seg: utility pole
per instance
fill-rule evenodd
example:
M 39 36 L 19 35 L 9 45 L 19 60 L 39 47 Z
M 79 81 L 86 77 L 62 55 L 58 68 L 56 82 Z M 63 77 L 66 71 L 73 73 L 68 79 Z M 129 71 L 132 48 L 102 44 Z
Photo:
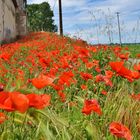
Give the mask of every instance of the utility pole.
M 119 14 L 121 13 L 117 12 L 116 14 L 117 14 L 118 25 L 119 35 L 120 46 L 122 46 L 121 36 L 120 23 Z
M 59 23 L 60 35 L 63 36 L 63 27 L 62 14 L 62 4 L 61 0 L 59 0 Z

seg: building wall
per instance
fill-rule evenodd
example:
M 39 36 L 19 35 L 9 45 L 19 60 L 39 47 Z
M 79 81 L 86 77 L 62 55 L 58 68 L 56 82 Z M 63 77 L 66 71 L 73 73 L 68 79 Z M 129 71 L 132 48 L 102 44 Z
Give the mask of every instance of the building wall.
M 18 9 L 17 7 L 16 9 L 12 1 L 13 0 L 0 0 L 0 45 L 1 43 L 1 42 L 7 40 L 5 41 L 10 41 L 14 39 L 18 36 L 25 35 L 27 31 L 26 30 L 26 13 L 24 7 L 24 0 L 17 0 Z
M 0 17 L 0 42 L 3 38 L 3 21 L 2 23 L 3 19 L 3 11 L 2 4 L 2 0 L 0 0 L 0 14 L 1 12 Z
M 5 0 L 4 9 L 4 15 L 5 13 L 4 18 L 4 22 L 5 20 L 4 25 L 4 39 L 9 39 L 13 38 L 12 39 L 16 37 L 16 10 L 14 6 L 12 1 L 10 0 Z
M 12 1 L 13 0 L 1 0 L 0 3 L 0 13 L 3 13 L 1 14 L 0 15 L 0 39 L 1 41 L 4 40 L 8 41 L 14 39 L 16 36 L 16 10 L 14 5 Z
M 25 10 L 25 0 L 17 0 L 18 9 L 23 10 Z
M 26 24 L 27 26 L 26 22 L 27 24 L 27 18 L 25 8 L 25 0 L 18 0 L 17 3 L 18 7 L 17 12 L 17 21 L 16 19 L 17 27 L 17 31 L 19 36 L 21 36 L 26 35 L 27 31 Z

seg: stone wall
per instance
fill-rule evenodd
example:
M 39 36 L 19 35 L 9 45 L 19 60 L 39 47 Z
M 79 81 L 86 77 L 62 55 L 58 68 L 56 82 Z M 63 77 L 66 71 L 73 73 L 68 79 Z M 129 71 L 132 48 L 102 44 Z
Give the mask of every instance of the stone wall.
M 25 7 L 25 0 L 18 0 L 17 3 L 18 7 L 17 12 L 17 19 L 16 24 L 17 22 L 17 31 L 19 36 L 21 36 L 26 35 L 27 31 L 26 25 L 28 24 L 26 24 L 27 20 L 26 22 L 27 19 Z
M 3 7 L 2 0 L 0 0 L 0 14 L 1 12 L 0 17 L 0 42 L 3 38 Z
M 25 0 L 15 0 L 17 3 L 17 7 L 14 6 L 16 5 L 14 5 L 12 0 L 0 0 L 0 45 L 2 41 L 10 41 L 14 39 L 18 36 L 21 36 L 26 35 L 27 31 L 26 30 L 26 12 L 24 6 L 24 4 Z
M 26 17 L 26 12 L 22 10 L 18 9 L 17 12 L 16 22 L 17 32 L 18 36 L 22 36 L 26 35 L 27 31 L 26 24 L 27 26 L 26 22 L 27 18 Z
M 17 36 L 16 31 L 16 10 L 14 5 L 12 1 L 13 0 L 0 0 L 0 14 L 1 12 L 0 17 L 0 39 L 1 41 L 5 40 L 3 41 L 8 41 L 13 39 L 16 38 L 16 34 Z

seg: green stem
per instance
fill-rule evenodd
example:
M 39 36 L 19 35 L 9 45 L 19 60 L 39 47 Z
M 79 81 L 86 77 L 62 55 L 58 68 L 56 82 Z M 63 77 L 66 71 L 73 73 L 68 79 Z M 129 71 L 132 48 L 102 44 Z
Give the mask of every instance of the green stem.
M 24 118 L 21 128 L 20 132 L 21 130 L 21 135 L 24 127 L 24 123 L 25 124 L 28 112 L 29 111 L 27 111 Z M 24 137 L 23 136 L 23 138 L 24 138 Z

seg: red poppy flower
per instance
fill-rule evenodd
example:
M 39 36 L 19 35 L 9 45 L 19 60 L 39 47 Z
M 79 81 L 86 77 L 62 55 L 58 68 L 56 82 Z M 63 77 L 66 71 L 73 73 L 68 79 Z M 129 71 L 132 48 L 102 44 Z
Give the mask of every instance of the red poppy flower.
M 103 90 L 100 92 L 104 95 L 107 95 L 107 91 Z
M 64 69 L 68 68 L 72 68 L 72 65 L 70 65 L 67 59 L 68 58 L 62 58 L 61 61 L 61 67 Z
M 130 82 L 133 82 L 133 76 L 131 71 L 125 67 L 122 67 L 120 71 L 118 73 L 119 75 L 125 78 Z
M 29 107 L 33 107 L 38 109 L 42 109 L 48 106 L 49 106 L 51 97 L 50 95 L 44 94 L 38 95 L 33 93 L 31 94 L 26 95 L 29 100 Z
M 74 77 L 74 73 L 73 75 L 72 71 L 67 71 L 69 72 L 63 72 L 60 76 L 58 82 L 58 84 L 62 85 L 67 84 L 65 85 L 70 86 L 71 83 L 74 83 L 74 80 L 72 78 Z
M 112 81 L 106 76 L 103 76 L 103 79 L 106 85 L 112 87 L 113 85 Z
M 129 56 L 129 53 L 125 53 L 127 54 L 119 54 L 119 58 L 121 58 L 123 60 L 128 60 Z
M 94 66 L 98 66 L 99 64 L 99 60 L 93 60 L 93 62 Z
M 94 64 L 93 62 L 88 62 L 87 64 L 86 62 L 86 67 L 89 69 L 93 68 Z
M 62 91 L 58 91 L 57 93 L 59 96 L 62 102 L 65 102 L 66 100 L 66 96 Z
M 105 82 L 106 85 L 112 87 L 113 85 L 112 81 L 106 76 L 104 76 L 100 74 L 98 75 L 96 75 L 96 80 L 94 81 L 99 82 Z
M 121 52 L 122 48 L 118 46 L 117 46 L 113 48 L 114 52 Z
M 97 52 L 97 48 L 95 47 L 90 47 L 90 50 L 95 53 Z
M 105 73 L 106 77 L 111 78 L 112 78 L 113 74 L 113 72 L 109 70 L 106 70 Z
M 95 68 L 96 72 L 101 73 L 101 70 L 99 66 L 96 66 Z
M 140 62 L 139 64 L 135 65 L 137 64 L 134 65 L 134 69 L 138 71 L 140 71 Z
M 40 58 L 39 61 L 40 65 L 44 68 L 50 65 L 51 59 L 50 58 L 44 59 L 46 58 Z
M 27 97 L 25 97 L 27 96 L 18 92 L 12 92 L 14 93 L 10 93 L 10 96 L 14 109 L 17 110 L 22 113 L 26 112 L 27 108 L 28 110 L 29 105 L 29 101 Z
M 27 96 L 18 92 L 10 92 L 12 93 L 8 92 L 1 92 L 0 95 L 0 109 L 3 109 L 9 112 L 11 111 L 15 111 L 16 110 L 22 113 L 23 113 L 27 110 L 29 105 L 29 101 L 27 97 L 25 97 Z
M 118 62 L 110 62 L 109 64 L 114 71 L 119 72 L 123 66 L 124 64 L 124 62 L 120 62 L 122 61 Z
M 96 75 L 96 80 L 94 81 L 99 82 L 104 81 L 104 76 L 100 74 L 98 75 Z
M 140 94 L 133 94 L 131 95 L 133 99 L 140 101 Z
M 2 124 L 6 119 L 7 121 L 7 117 L 4 113 L 0 112 L 0 124 Z
M 90 53 L 88 49 L 84 47 L 80 47 L 76 46 L 75 49 L 76 50 L 79 52 L 79 57 L 90 57 Z
M 45 75 L 41 75 L 37 78 L 35 78 L 31 80 L 33 85 L 37 88 L 39 89 L 44 88 L 44 87 L 52 84 L 54 80 L 55 79 Z
M 82 88 L 80 89 L 86 90 L 88 88 L 86 87 L 88 86 L 84 85 L 79 86 Z
M 83 79 L 87 81 L 88 79 L 92 79 L 93 77 L 91 74 L 82 72 L 80 74 Z
M 137 71 L 132 71 L 131 74 L 132 72 L 132 77 L 135 79 L 139 79 L 140 77 L 140 73 Z
M 131 82 L 133 81 L 133 77 L 131 71 L 125 67 L 124 66 L 124 62 L 110 62 L 109 64 L 113 70 L 117 72 L 117 74 L 127 79 Z
M 7 92 L 0 92 L 0 109 L 3 109 L 7 111 L 14 111 L 14 107 L 13 109 L 11 98 L 9 97 L 9 93 Z
M 7 52 L 2 52 L 4 53 L 0 54 L 0 58 L 5 59 L 3 60 L 8 61 L 10 58 L 11 56 L 12 55 Z
M 60 84 L 54 84 L 54 82 L 51 86 L 56 90 L 59 91 L 60 90 L 64 90 L 64 85 Z
M 84 105 L 84 107 L 82 109 L 82 113 L 83 113 L 87 115 L 92 114 L 90 113 L 95 112 L 99 115 L 102 115 L 102 113 L 99 103 L 98 105 L 98 101 L 96 99 L 93 99 L 89 100 L 85 100 Z
M 137 58 L 140 58 L 140 54 L 137 54 Z
M 112 122 L 109 127 L 109 131 L 114 135 L 120 138 L 125 138 L 127 140 L 132 140 L 132 135 L 130 131 L 127 127 L 120 123 L 116 122 Z

